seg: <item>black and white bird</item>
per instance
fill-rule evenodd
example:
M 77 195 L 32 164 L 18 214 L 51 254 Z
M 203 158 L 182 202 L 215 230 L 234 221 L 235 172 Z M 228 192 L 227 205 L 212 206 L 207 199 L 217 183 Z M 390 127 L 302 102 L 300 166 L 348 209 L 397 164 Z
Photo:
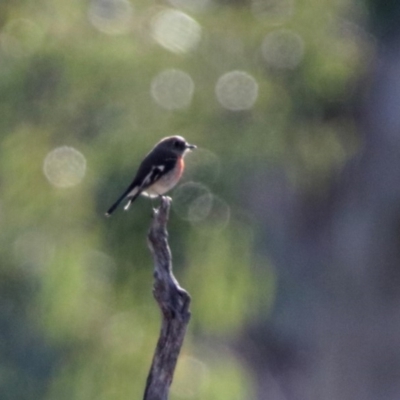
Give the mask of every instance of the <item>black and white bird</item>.
M 173 188 L 179 182 L 184 170 L 184 157 L 187 152 L 196 148 L 196 146 L 188 143 L 182 136 L 171 136 L 164 138 L 156 144 L 152 150 L 148 153 L 140 165 L 136 174 L 132 182 L 118 199 L 109 209 L 105 215 L 110 216 L 124 199 L 128 200 L 124 208 L 127 211 L 134 200 L 141 194 L 151 197 L 161 196 Z

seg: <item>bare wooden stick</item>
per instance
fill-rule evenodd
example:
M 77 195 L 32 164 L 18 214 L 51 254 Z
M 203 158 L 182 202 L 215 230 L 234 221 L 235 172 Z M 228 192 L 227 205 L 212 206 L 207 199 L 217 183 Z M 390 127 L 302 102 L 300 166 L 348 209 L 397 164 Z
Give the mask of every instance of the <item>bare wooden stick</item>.
M 180 286 L 173 274 L 171 252 L 168 243 L 167 225 L 171 201 L 170 197 L 162 197 L 159 209 L 155 210 L 151 226 L 148 235 L 148 244 L 154 260 L 154 279 L 153 294 L 162 312 L 162 323 L 161 330 L 151 367 L 147 380 L 144 396 L 144 400 L 167 400 L 170 387 L 179 354 L 190 318 L 190 295 Z

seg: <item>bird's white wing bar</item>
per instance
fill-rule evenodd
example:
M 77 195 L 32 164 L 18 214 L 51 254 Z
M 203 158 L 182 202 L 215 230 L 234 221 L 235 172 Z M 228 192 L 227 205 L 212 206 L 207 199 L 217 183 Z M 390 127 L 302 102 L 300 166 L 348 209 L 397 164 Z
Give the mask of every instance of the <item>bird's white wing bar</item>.
M 142 188 L 145 188 L 151 185 L 157 181 L 161 176 L 165 168 L 165 165 L 155 165 L 157 166 L 152 166 L 150 173 L 147 175 L 143 182 Z
M 165 169 L 165 165 L 156 165 L 158 166 L 153 166 L 150 171 L 143 180 L 141 187 L 136 186 L 136 187 L 132 189 L 132 191 L 128 193 L 127 197 L 132 197 L 136 195 L 139 190 L 143 190 L 150 186 L 156 181 L 157 181 L 160 176 L 164 170 Z
M 153 170 L 158 170 L 159 172 L 163 172 L 165 168 L 165 165 L 160 165 L 156 166 L 153 166 Z

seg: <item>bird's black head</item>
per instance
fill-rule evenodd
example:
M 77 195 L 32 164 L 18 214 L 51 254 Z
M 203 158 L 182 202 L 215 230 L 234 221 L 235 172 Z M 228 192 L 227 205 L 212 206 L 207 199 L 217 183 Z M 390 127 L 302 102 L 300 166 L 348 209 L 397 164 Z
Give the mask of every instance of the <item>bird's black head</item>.
M 176 154 L 181 155 L 182 155 L 188 150 L 192 150 L 196 148 L 196 146 L 194 145 L 189 144 L 183 137 L 179 136 L 174 136 L 166 137 L 159 142 L 157 146 L 159 146 L 167 150 L 172 151 Z

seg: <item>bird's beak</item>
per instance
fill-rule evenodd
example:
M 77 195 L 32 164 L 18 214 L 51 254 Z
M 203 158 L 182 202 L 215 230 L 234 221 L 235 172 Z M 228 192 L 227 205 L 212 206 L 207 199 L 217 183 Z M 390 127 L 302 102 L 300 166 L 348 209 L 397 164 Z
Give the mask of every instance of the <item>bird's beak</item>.
M 192 150 L 196 149 L 197 147 L 196 145 L 188 144 L 187 142 L 186 147 L 187 149 Z

